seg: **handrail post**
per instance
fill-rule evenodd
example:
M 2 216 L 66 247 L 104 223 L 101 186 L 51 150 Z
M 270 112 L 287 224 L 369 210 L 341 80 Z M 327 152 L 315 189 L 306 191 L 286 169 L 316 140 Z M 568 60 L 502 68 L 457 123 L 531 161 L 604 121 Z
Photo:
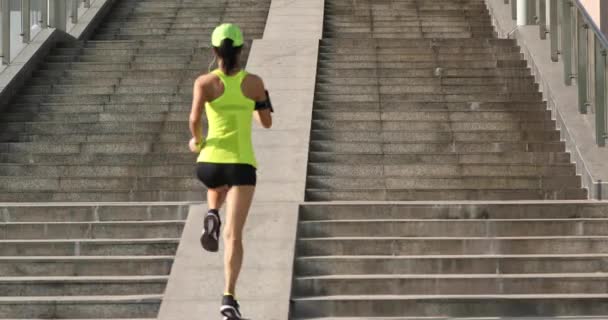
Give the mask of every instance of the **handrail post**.
M 546 39 L 547 30 L 546 17 L 546 0 L 539 0 L 538 11 L 538 20 L 540 36 L 541 39 L 544 40 Z
M 91 6 L 91 0 L 84 0 L 84 8 L 90 8 Z M 507 1 L 509 0 L 504 0 Z
M 21 10 L 22 28 L 22 32 L 21 34 L 23 43 L 29 43 L 31 38 L 31 27 L 30 18 L 31 14 L 30 7 L 30 0 L 21 0 Z
M 581 114 L 586 114 L 588 107 L 588 67 L 589 63 L 588 58 L 588 26 L 581 13 L 577 9 L 577 21 L 578 55 L 577 88 L 578 86 L 578 100 L 579 110 Z
M 0 26 L 1 49 L 0 51 L 1 63 L 7 66 L 10 62 L 10 54 L 11 50 L 10 45 L 10 0 L 0 0 L 0 5 L 2 9 L 2 22 Z
M 595 74 L 595 80 L 596 126 L 596 138 L 598 146 L 603 147 L 606 145 L 606 134 L 607 130 L 606 125 L 606 55 L 606 49 L 602 47 L 602 45 L 596 35 L 595 38 Z
M 528 26 L 529 25 L 535 25 L 537 22 L 536 16 L 537 18 L 536 10 L 537 0 L 523 0 L 525 1 L 527 6 L 526 13 L 527 18 L 526 18 Z
M 511 8 L 512 20 L 517 20 L 517 4 L 518 0 L 511 0 Z
M 51 0 L 49 8 L 50 26 L 55 28 L 59 30 L 66 31 L 67 24 L 66 4 L 66 0 Z
M 549 30 L 550 34 L 551 60 L 554 62 L 558 62 L 559 58 L 558 43 L 558 11 L 557 0 L 550 0 L 549 6 L 550 16 L 550 25 Z
M 41 16 L 40 24 L 41 28 L 48 28 L 49 25 L 48 20 L 48 1 L 42 1 Z
M 562 24 L 561 33 L 561 52 L 564 70 L 564 81 L 567 86 L 571 86 L 572 82 L 572 14 L 572 4 L 570 0 L 563 0 L 561 8 L 562 13 L 561 26 Z
M 72 24 L 76 24 L 78 21 L 78 13 L 79 1 L 81 0 L 70 0 L 71 4 L 71 6 L 70 15 Z

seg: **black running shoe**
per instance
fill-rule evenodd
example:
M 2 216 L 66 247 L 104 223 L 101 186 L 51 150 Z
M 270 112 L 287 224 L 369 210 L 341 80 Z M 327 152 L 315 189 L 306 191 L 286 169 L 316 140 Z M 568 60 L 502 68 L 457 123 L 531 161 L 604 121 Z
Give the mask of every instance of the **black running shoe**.
M 241 320 L 243 319 L 239 309 L 239 305 L 237 301 L 235 300 L 233 296 L 229 295 L 224 295 L 222 301 L 222 305 L 220 310 L 222 315 L 225 316 L 226 319 L 231 320 Z
M 217 252 L 219 248 L 219 241 L 221 222 L 220 218 L 218 214 L 212 212 L 208 212 L 204 220 L 203 232 L 200 240 L 203 248 L 208 251 L 213 252 Z

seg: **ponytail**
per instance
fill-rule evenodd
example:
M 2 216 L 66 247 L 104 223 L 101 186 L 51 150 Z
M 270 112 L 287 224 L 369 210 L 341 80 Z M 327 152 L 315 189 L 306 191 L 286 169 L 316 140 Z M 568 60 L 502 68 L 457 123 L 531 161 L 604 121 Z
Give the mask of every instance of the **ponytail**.
M 237 67 L 239 62 L 238 60 L 243 46 L 235 47 L 233 45 L 233 39 L 226 39 L 222 40 L 220 47 L 214 47 L 216 53 L 218 57 L 222 59 L 223 63 L 224 70 L 223 71 L 228 74 L 233 72 Z

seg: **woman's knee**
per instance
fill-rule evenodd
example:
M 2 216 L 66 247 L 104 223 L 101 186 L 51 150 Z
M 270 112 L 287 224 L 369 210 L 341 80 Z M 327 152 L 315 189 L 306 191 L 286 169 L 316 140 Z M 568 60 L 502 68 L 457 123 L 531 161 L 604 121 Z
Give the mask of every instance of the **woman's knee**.
M 237 231 L 233 230 L 230 230 L 230 228 L 225 228 L 223 232 L 223 237 L 225 242 L 241 242 L 242 240 L 242 232 Z

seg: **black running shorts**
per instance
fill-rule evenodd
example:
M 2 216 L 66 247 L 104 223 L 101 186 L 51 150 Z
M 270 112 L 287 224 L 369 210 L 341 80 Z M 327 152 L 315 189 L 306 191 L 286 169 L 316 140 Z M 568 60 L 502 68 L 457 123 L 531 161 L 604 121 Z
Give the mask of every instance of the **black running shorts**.
M 257 181 L 256 168 L 248 164 L 230 164 L 216 163 L 198 162 L 196 172 L 198 178 L 207 188 L 212 189 L 225 186 L 255 186 Z

